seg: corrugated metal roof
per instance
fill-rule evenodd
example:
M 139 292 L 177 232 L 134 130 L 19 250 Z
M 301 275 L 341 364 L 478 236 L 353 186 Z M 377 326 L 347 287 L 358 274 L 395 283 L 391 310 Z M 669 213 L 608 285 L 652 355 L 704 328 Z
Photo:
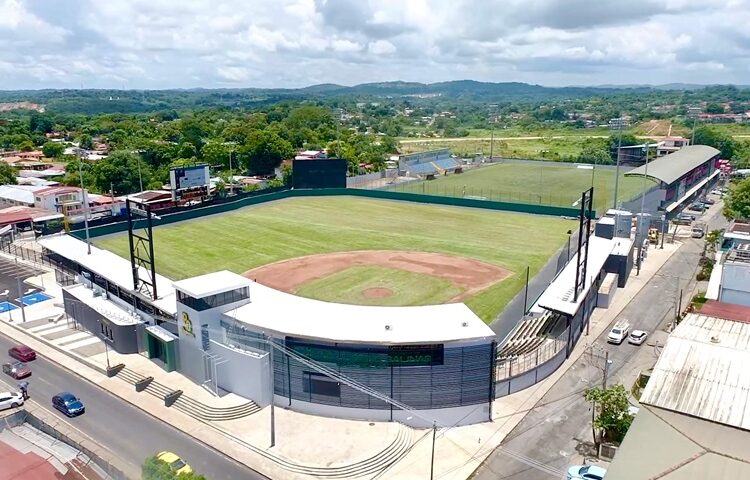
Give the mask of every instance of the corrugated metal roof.
M 669 338 L 641 398 L 643 403 L 744 429 L 750 431 L 750 368 L 750 324 L 690 313 L 678 326 Z
M 5 199 L 17 202 L 22 202 L 30 205 L 34 205 L 34 193 L 31 191 L 13 186 L 0 186 L 0 197 Z
M 673 153 L 657 159 L 648 163 L 648 172 L 647 176 L 661 182 L 668 184 L 674 183 L 689 172 L 707 162 L 721 153 L 718 149 L 704 145 L 694 145 L 685 147 Z M 641 176 L 646 175 L 646 166 L 644 165 L 626 173 L 625 176 Z
M 750 455 L 746 446 L 750 438 L 750 432 L 649 406 L 643 406 L 639 411 L 613 461 L 608 468 L 606 480 L 622 480 L 645 479 L 677 480 L 709 479 L 714 480 L 733 480 L 750 478 Z

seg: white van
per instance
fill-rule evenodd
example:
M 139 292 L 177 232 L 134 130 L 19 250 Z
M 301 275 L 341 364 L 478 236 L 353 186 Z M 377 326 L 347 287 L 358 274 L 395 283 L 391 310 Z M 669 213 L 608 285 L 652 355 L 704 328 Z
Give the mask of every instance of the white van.
M 630 325 L 626 322 L 618 322 L 611 330 L 608 335 L 607 339 L 608 343 L 620 344 L 628 337 Z

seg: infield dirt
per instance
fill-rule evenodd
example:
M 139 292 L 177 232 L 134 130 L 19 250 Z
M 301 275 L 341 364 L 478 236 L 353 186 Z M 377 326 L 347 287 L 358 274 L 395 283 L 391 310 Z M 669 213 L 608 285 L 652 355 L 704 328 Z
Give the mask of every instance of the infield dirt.
M 462 289 L 462 293 L 450 301 L 461 301 L 510 276 L 512 272 L 504 268 L 474 259 L 437 253 L 404 251 L 376 251 L 354 251 L 312 255 L 281 261 L 244 272 L 245 276 L 267 286 L 293 294 L 301 286 L 311 281 L 323 278 L 352 267 L 363 266 L 376 266 L 407 271 L 445 279 L 450 281 Z

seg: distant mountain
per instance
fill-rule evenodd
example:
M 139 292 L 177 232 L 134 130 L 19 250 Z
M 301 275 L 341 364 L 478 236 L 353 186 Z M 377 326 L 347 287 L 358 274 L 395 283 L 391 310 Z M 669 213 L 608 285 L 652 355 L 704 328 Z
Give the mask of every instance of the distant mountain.
M 214 107 L 237 108 L 253 108 L 286 100 L 316 99 L 359 100 L 406 97 L 437 97 L 468 102 L 488 103 L 497 102 L 533 102 L 602 96 L 622 95 L 670 91 L 693 91 L 715 88 L 721 90 L 729 87 L 676 83 L 656 86 L 644 85 L 611 85 L 552 87 L 516 82 L 504 82 L 498 83 L 469 80 L 459 80 L 427 84 L 423 83 L 399 81 L 368 83 L 350 86 L 327 83 L 300 88 L 276 88 L 270 89 L 252 88 L 210 89 L 203 88 L 160 90 L 89 90 L 55 89 L 24 91 L 0 91 L 0 102 L 31 102 L 45 106 L 49 112 L 82 113 L 123 113 L 152 112 L 170 109 L 181 110 Z

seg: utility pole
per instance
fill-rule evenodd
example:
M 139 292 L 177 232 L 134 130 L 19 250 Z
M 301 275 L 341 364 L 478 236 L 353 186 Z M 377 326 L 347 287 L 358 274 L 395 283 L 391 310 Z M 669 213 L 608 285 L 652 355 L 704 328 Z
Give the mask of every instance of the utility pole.
M 82 172 L 82 165 L 80 157 L 80 153 L 78 156 L 78 165 L 80 181 L 82 193 L 82 199 L 84 210 L 85 233 L 87 246 L 87 254 L 90 255 L 91 253 L 91 244 L 89 230 L 88 215 L 89 207 L 87 193 L 84 187 L 83 177 Z
M 437 421 L 433 420 L 433 426 L 432 431 L 433 429 L 432 442 L 431 464 L 430 467 L 430 480 L 433 480 L 434 468 L 434 455 L 435 451 L 436 431 L 436 422 Z
M 696 114 L 693 118 L 692 136 L 691 139 L 691 145 L 694 145 L 695 143 L 695 133 L 697 116 Z
M 610 362 L 609 357 L 609 353 L 607 350 L 605 353 L 605 362 L 604 366 L 603 377 L 602 388 L 606 391 L 609 369 Z
M 26 322 L 25 309 L 25 304 L 23 300 L 23 295 L 21 283 L 20 278 L 20 273 L 18 264 L 18 260 L 19 259 L 15 258 L 15 273 L 17 282 L 18 296 L 19 301 L 22 315 L 22 322 L 24 323 Z

